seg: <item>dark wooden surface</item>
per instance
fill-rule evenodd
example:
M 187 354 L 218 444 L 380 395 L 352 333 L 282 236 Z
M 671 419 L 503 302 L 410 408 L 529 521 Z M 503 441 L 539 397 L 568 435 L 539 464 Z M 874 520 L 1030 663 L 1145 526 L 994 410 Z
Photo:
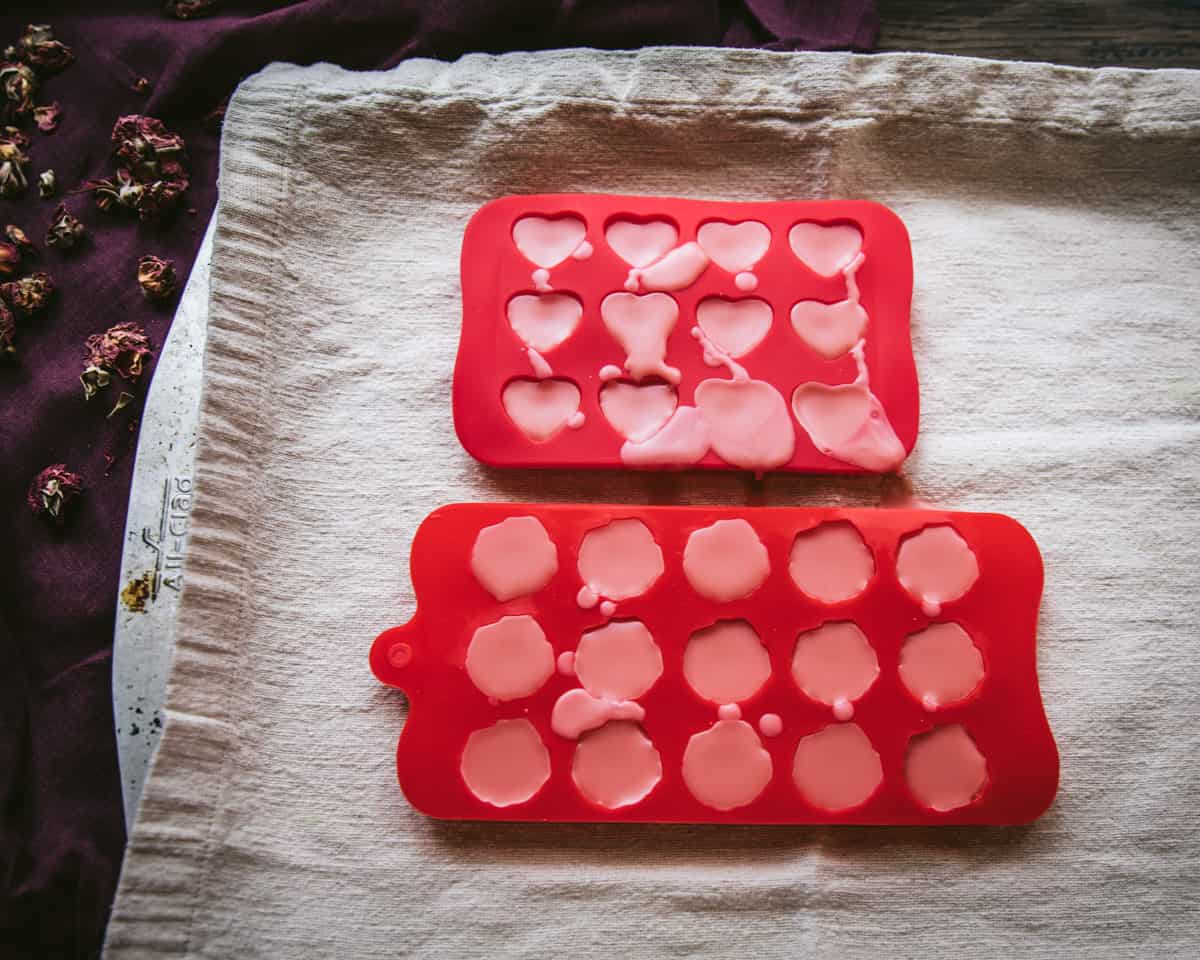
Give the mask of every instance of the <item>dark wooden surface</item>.
M 1153 68 L 1170 67 L 1200 68 L 1200 0 L 1006 0 L 880 0 L 879 51 L 919 51 L 1011 60 L 1035 60 L 1090 67 L 1113 66 Z

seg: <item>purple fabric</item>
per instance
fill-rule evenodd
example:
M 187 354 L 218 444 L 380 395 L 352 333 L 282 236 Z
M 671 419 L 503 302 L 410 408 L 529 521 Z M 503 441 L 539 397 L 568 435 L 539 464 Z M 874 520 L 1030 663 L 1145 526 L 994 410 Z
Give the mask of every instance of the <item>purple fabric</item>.
M 93 5 L 106 13 L 57 13 L 44 0 L 0 14 L 0 46 L 17 37 L 27 22 L 49 22 L 78 58 L 73 66 L 44 82 L 37 103 L 60 102 L 64 119 L 52 135 L 30 130 L 33 174 L 52 167 L 63 195 L 87 179 L 111 174 L 109 132 L 118 115 L 143 112 L 158 117 L 187 140 L 192 178 L 181 214 L 159 228 L 99 212 L 88 195 L 66 196 L 68 206 L 87 226 L 90 235 L 81 249 L 67 254 L 44 249 L 35 268 L 50 271 L 60 290 L 47 315 L 21 323 L 18 363 L 0 366 L 0 878 L 0 956 L 77 957 L 98 952 L 125 841 L 110 693 L 111 649 L 122 539 L 140 402 L 108 420 L 104 418 L 120 387 L 86 405 L 78 378 L 84 338 L 124 320 L 144 323 L 157 349 L 165 339 L 175 302 L 154 308 L 143 298 L 134 278 L 138 258 L 148 252 L 176 260 L 182 288 L 214 204 L 219 131 L 204 118 L 228 96 L 241 78 L 272 61 L 332 61 L 354 68 L 381 68 L 413 56 L 452 59 L 465 52 L 579 46 L 627 48 L 658 44 L 763 46 L 778 49 L 871 49 L 878 31 L 874 0 L 830 4 L 809 0 L 643 0 L 568 0 L 459 2 L 307 0 L 286 5 L 225 2 L 218 16 L 184 22 L 164 18 L 152 0 Z M 60 531 L 31 515 L 24 502 L 27 484 L 40 469 L 57 461 L 82 474 L 88 489 Z M 57 200 L 41 200 L 33 184 L 21 198 L 0 201 L 0 224 L 16 223 L 40 245 Z M 134 92 L 137 77 L 149 79 L 149 92 Z M 105 453 L 117 458 L 107 477 Z

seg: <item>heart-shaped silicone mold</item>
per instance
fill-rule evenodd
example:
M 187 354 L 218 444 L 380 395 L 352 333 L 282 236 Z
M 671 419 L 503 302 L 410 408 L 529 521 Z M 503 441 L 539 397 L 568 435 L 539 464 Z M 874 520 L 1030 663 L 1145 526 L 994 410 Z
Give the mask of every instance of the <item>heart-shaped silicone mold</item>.
M 713 343 L 731 357 L 740 358 L 752 351 L 766 336 L 770 329 L 773 316 L 771 307 L 766 301 L 755 298 L 736 300 L 714 297 L 703 300 L 698 304 L 696 313 L 698 326 Z
M 815 222 L 801 222 L 794 225 L 789 232 L 789 244 L 794 254 L 811 269 L 821 276 L 830 277 L 835 275 L 851 262 L 861 249 L 863 240 L 862 234 L 858 227 L 847 223 L 822 224 Z
M 868 315 L 860 304 L 846 299 L 832 304 L 813 300 L 802 300 L 793 306 L 791 312 L 791 323 L 796 334 L 816 352 L 826 359 L 834 359 L 847 353 L 863 335 L 868 322 Z
M 518 249 L 530 262 L 547 269 L 558 265 L 574 252 L 583 242 L 586 231 L 584 222 L 575 217 L 546 218 L 538 216 L 526 216 L 516 221 L 512 229 L 512 238 Z
M 510 300 L 507 307 L 507 314 L 510 325 L 519 338 L 528 346 L 540 352 L 548 352 L 568 339 L 578 326 L 583 310 L 582 303 L 575 296 L 564 293 L 520 294 Z
M 711 260 L 719 266 L 732 273 L 751 270 L 766 253 L 770 245 L 771 237 L 769 228 L 759 221 L 745 221 L 738 223 L 711 221 L 698 228 L 697 241 Z
M 678 238 L 678 231 L 674 224 L 664 220 L 653 220 L 642 222 L 627 220 L 613 220 L 606 228 L 605 237 L 610 247 L 626 262 L 634 267 L 645 267 L 659 259 L 676 245 Z
M 579 411 L 580 392 L 577 386 L 570 381 L 558 378 L 537 380 L 522 378 L 510 381 L 503 390 L 502 401 L 505 410 L 512 421 L 528 438 L 537 442 L 543 442 L 552 438 L 564 428 L 576 423 L 581 415 Z
M 620 381 L 610 381 L 601 388 L 599 399 L 604 416 L 617 432 L 627 439 L 636 442 L 642 442 L 657 433 L 673 414 L 677 405 L 677 396 L 675 388 L 667 384 L 647 384 L 641 385 Z

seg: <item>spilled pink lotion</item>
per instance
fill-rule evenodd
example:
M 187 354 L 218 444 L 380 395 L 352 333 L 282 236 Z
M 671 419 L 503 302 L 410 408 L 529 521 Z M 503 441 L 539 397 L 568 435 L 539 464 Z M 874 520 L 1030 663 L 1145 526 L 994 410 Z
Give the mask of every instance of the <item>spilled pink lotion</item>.
M 673 383 L 679 383 L 680 371 L 665 364 L 666 341 L 678 318 L 679 310 L 675 300 L 664 293 L 653 293 L 641 296 L 629 293 L 613 293 L 605 297 L 601 304 L 601 317 L 606 328 L 627 353 L 624 369 L 637 379 L 656 376 Z
M 927 527 L 901 541 L 897 557 L 897 577 L 907 592 L 920 603 L 927 616 L 938 616 L 943 604 L 960 598 L 965 595 L 978 579 L 979 571 L 977 558 L 964 539 L 949 525 L 936 525 Z
M 576 748 L 572 764 L 572 779 L 582 794 L 594 803 L 609 809 L 616 809 L 637 803 L 650 793 L 662 778 L 662 763 L 658 751 L 635 722 L 616 720 L 584 735 Z
M 641 442 L 627 441 L 621 446 L 620 455 L 623 463 L 629 466 L 670 466 L 681 467 L 696 463 L 709 452 L 709 436 L 708 429 L 696 407 L 684 405 L 678 407 L 664 426 L 649 438 Z
M 545 294 L 519 294 L 508 301 L 507 316 L 511 327 L 524 344 L 538 352 L 548 352 L 567 340 L 575 331 L 582 316 L 582 304 L 575 296 L 564 293 L 549 293 Z
M 960 702 L 974 692 L 984 678 L 984 667 L 982 655 L 965 630 L 958 623 L 935 623 L 905 639 L 900 652 L 899 674 L 907 690 L 929 710 Z
M 792 660 L 792 673 L 797 686 L 811 699 L 829 705 L 849 704 L 861 697 L 874 683 L 879 674 L 879 664 L 874 650 L 859 627 L 850 621 L 827 623 L 798 637 Z M 839 714 L 846 713 L 844 706 Z
M 731 704 L 751 698 L 771 676 L 770 657 L 753 627 L 744 620 L 719 621 L 692 634 L 685 649 L 683 667 L 685 679 L 695 692 L 706 700 L 721 704 Z
M 757 798 L 771 779 L 773 767 L 770 755 L 763 747 L 758 735 L 748 723 L 741 720 L 723 719 L 717 721 L 709 730 L 693 735 L 689 740 L 683 756 L 682 772 L 686 787 L 699 802 L 718 810 L 728 810 L 743 806 Z
M 769 574 L 770 564 L 766 548 L 751 525 L 744 518 L 718 520 L 711 525 L 694 531 L 690 534 L 683 553 L 682 564 L 685 577 L 697 593 L 711 600 L 725 602 L 747 596 L 757 590 Z
M 569 425 L 579 412 L 580 392 L 575 384 L 567 380 L 555 379 L 530 380 L 526 379 L 514 379 L 505 386 L 502 395 L 502 403 L 509 418 L 527 438 L 536 442 L 544 442 L 552 438 Z
M 472 548 L 470 566 L 477 580 L 496 600 L 503 601 L 537 592 L 547 584 L 558 570 L 557 550 L 541 522 L 535 516 L 508 517 L 499 523 L 481 529 Z
M 986 761 L 961 723 L 938 726 L 928 733 L 913 737 L 910 742 L 905 764 L 905 778 L 911 791 L 918 801 L 936 811 L 943 812 L 966 806 L 978 797 L 987 783 Z
M 512 229 L 513 240 L 519 251 L 530 261 L 540 267 L 548 269 L 558 265 L 575 251 L 584 241 L 586 230 L 584 223 L 576 217 L 545 218 L 537 216 L 527 216 L 517 220 Z
M 638 443 L 645 441 L 659 431 L 675 411 L 677 404 L 677 395 L 674 387 L 667 384 L 650 384 L 640 385 L 619 381 L 609 381 L 602 386 L 599 396 L 601 409 L 605 417 L 615 430 L 628 440 Z
M 796 586 L 807 596 L 828 603 L 836 603 L 852 598 L 863 591 L 874 574 L 875 567 L 873 555 L 854 526 L 846 521 L 834 521 L 821 524 L 796 536 L 790 556 L 789 573 Z
M 659 259 L 676 245 L 679 233 L 673 223 L 662 220 L 653 220 L 641 223 L 623 220 L 615 220 L 606 227 L 605 238 L 609 245 L 626 263 L 638 268 L 645 267 Z
M 627 290 L 672 291 L 684 289 L 695 282 L 708 265 L 709 258 L 699 244 L 693 241 L 675 248 L 647 267 L 631 269 L 626 285 Z
M 697 234 L 698 243 L 715 264 L 732 273 L 751 270 L 766 253 L 770 244 L 771 237 L 769 228 L 763 223 L 755 221 L 745 221 L 733 224 L 711 220 L 700 227 Z
M 574 740 L 584 733 L 602 726 L 611 720 L 625 720 L 640 721 L 644 719 L 645 711 L 638 703 L 626 700 L 618 701 L 594 697 L 585 690 L 576 688 L 566 692 L 559 697 L 553 708 L 551 718 L 551 728 L 558 736 Z
M 766 301 L 756 298 L 729 300 L 718 297 L 710 297 L 700 302 L 697 307 L 697 325 L 710 341 L 731 358 L 739 358 L 750 352 L 765 338 L 771 327 L 773 316 L 772 308 Z
M 776 468 L 790 460 L 794 452 L 795 436 L 785 401 L 774 386 L 764 381 L 706 379 L 696 386 L 695 402 L 708 428 L 710 444 L 716 454 L 730 464 L 758 472 Z
M 476 687 L 487 696 L 504 701 L 530 696 L 537 691 L 555 671 L 554 651 L 536 620 L 528 615 L 503 616 L 499 621 L 477 628 L 469 644 L 465 662 L 467 673 Z
M 618 701 L 634 700 L 651 688 L 664 671 L 661 651 L 648 630 L 639 620 L 612 622 L 584 633 L 577 648 L 574 662 L 575 672 L 581 684 L 594 698 Z
M 538 792 L 550 776 L 549 754 L 536 729 L 527 719 L 500 720 L 492 726 L 472 733 L 468 738 L 460 763 L 460 772 L 468 789 L 480 800 L 498 807 L 504 807 L 525 802 Z
M 619 601 L 643 594 L 658 580 L 664 569 L 662 551 L 644 523 L 636 518 L 622 518 L 588 531 L 584 536 L 578 553 L 578 568 L 582 580 L 595 596 Z
M 883 779 L 882 767 L 879 755 L 862 729 L 855 723 L 839 723 L 830 725 L 801 739 L 794 758 L 793 781 L 801 794 L 813 807 L 834 813 L 860 806 L 875 793 Z

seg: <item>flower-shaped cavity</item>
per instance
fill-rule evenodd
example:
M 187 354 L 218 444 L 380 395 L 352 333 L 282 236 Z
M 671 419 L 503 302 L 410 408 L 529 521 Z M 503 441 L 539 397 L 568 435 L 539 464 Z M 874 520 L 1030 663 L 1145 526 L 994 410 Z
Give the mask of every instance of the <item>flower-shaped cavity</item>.
M 962 724 L 947 724 L 910 739 L 905 766 L 905 778 L 914 797 L 924 806 L 938 812 L 945 812 L 968 805 L 980 796 L 987 782 L 987 762 Z
M 729 810 L 744 806 L 759 796 L 772 776 L 773 767 L 770 755 L 762 746 L 759 736 L 747 722 L 739 719 L 720 719 L 709 730 L 691 736 L 684 753 L 682 771 L 685 784 L 696 799 L 707 806 L 719 810 Z
M 734 703 L 751 698 L 771 676 L 771 666 L 769 656 L 759 637 L 750 624 L 742 619 L 719 622 L 692 634 L 685 649 L 683 670 L 686 680 L 696 693 L 707 700 L 720 704 Z
M 583 734 L 575 751 L 572 764 L 572 779 L 582 794 L 591 801 L 607 809 L 616 809 L 637 803 L 649 794 L 662 778 L 662 766 L 660 754 L 635 721 L 613 720 L 596 730 Z
M 664 671 L 661 650 L 644 624 L 636 620 L 611 622 L 583 634 L 575 654 L 574 670 L 582 686 L 594 697 L 620 701 L 636 699 L 652 687 Z
M 486 695 L 502 702 L 533 695 L 556 670 L 553 650 L 538 622 L 529 615 L 504 616 L 499 621 L 477 628 L 469 644 L 465 662 L 467 672 L 475 686 Z
M 497 601 L 504 601 L 534 593 L 546 586 L 558 569 L 557 551 L 542 523 L 535 516 L 510 517 L 480 530 L 472 549 L 470 567 L 477 580 Z
M 934 623 L 906 638 L 900 652 L 899 673 L 906 689 L 930 711 L 965 700 L 978 688 L 984 677 L 984 665 L 981 653 L 965 630 L 958 623 Z
M 862 805 L 875 793 L 883 779 L 882 767 L 879 755 L 862 729 L 855 723 L 835 723 L 801 739 L 796 752 L 793 767 L 793 778 L 797 788 L 808 803 L 821 810 L 838 812 Z
M 724 602 L 748 596 L 760 587 L 769 573 L 770 564 L 766 548 L 751 525 L 744 518 L 717 520 L 712 525 L 693 531 L 689 537 L 683 553 L 682 566 L 688 582 L 698 594 L 711 600 Z
M 926 615 L 931 617 L 939 615 L 943 604 L 961 598 L 971 589 L 979 575 L 977 558 L 967 543 L 954 528 L 948 525 L 932 525 L 905 537 L 900 544 L 897 557 L 897 576 L 902 586 L 921 606 Z
M 586 588 L 593 597 L 601 597 L 616 601 L 638 596 L 646 592 L 662 575 L 664 568 L 662 551 L 650 531 L 642 521 L 636 518 L 615 519 L 604 526 L 587 531 L 580 546 L 578 557 L 578 570 Z
M 498 807 L 504 807 L 526 802 L 538 792 L 550 776 L 549 754 L 538 732 L 527 719 L 500 720 L 490 727 L 474 731 L 468 738 L 460 763 L 460 771 L 467 788 L 480 800 Z
M 874 683 L 879 673 L 878 659 L 866 636 L 856 624 L 846 621 L 826 623 L 815 629 L 801 634 L 797 640 L 792 663 L 792 673 L 797 686 L 812 700 L 832 706 L 838 719 L 847 720 L 853 715 L 853 702 L 860 698 Z
M 800 590 L 808 596 L 825 603 L 838 603 L 856 596 L 864 590 L 876 570 L 873 555 L 856 528 L 848 521 L 825 522 L 796 536 L 791 552 L 789 570 L 792 580 Z

